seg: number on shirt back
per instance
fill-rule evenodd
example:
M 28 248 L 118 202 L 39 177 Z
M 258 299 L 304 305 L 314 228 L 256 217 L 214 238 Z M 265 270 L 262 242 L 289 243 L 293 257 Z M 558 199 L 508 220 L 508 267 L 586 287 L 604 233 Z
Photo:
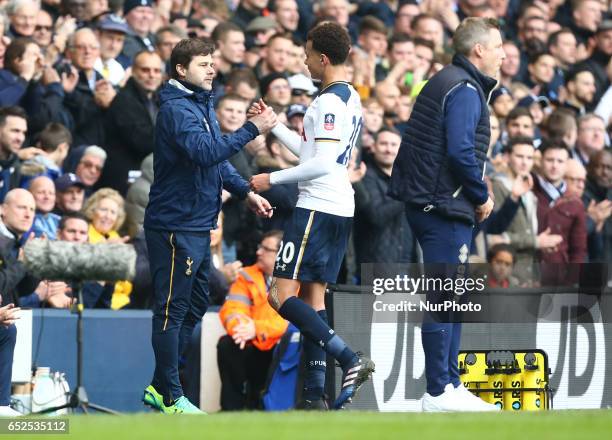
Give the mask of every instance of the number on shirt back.
M 357 136 L 359 135 L 362 125 L 363 121 L 361 117 L 357 123 L 357 117 L 353 115 L 352 122 L 353 130 L 351 135 L 349 139 L 349 143 L 346 147 L 345 151 L 337 158 L 337 163 L 344 165 L 348 167 L 348 163 L 350 159 L 352 152 L 356 142 Z

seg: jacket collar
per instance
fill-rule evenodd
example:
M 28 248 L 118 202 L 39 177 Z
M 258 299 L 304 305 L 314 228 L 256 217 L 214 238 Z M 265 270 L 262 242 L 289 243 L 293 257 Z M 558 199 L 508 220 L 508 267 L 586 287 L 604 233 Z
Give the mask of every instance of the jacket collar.
M 168 83 L 173 86 L 190 95 L 194 95 L 197 99 L 198 98 L 205 100 L 211 99 L 213 96 L 213 91 L 206 90 L 188 82 L 176 79 L 170 79 Z
M 497 80 L 486 75 L 476 68 L 468 59 L 468 58 L 461 54 L 455 54 L 453 57 L 452 64 L 465 70 L 480 86 L 482 90 L 485 95 L 485 98 L 489 96 L 491 91 L 497 86 Z

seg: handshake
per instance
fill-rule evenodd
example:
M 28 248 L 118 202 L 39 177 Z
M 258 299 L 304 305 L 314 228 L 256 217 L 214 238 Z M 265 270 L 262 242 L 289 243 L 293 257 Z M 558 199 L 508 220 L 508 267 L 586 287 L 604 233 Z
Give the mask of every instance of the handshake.
M 259 102 L 252 104 L 247 113 L 248 120 L 254 124 L 257 127 L 260 134 L 265 134 L 278 124 L 278 118 L 276 114 L 272 109 L 273 108 L 267 106 L 261 98 Z

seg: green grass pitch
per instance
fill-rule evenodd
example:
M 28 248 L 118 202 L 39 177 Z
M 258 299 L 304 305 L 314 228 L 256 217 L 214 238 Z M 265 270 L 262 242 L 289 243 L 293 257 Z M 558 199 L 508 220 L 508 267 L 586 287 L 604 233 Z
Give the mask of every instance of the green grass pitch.
M 575 440 L 612 438 L 612 412 L 607 410 L 584 410 L 580 411 L 552 411 L 537 413 L 454 414 L 380 413 L 351 411 L 323 413 L 299 412 L 278 413 L 246 412 L 218 414 L 206 416 L 166 416 L 159 414 L 141 414 L 117 416 L 106 416 L 98 415 L 70 417 L 70 433 L 66 435 L 19 435 L 11 438 L 54 438 L 96 440 L 140 439 L 171 440 L 227 439 L 232 440 L 282 440 L 371 439 L 440 440 L 469 439 L 473 440 L 490 439 L 495 440 L 510 439 L 517 440 L 568 439 Z

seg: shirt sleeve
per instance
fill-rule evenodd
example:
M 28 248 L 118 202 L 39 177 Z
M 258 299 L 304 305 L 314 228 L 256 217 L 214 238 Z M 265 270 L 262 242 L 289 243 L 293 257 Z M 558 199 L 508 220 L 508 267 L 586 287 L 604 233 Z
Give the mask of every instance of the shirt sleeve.
M 335 94 L 328 93 L 321 96 L 317 104 L 317 109 L 314 120 L 314 142 L 340 142 L 342 130 L 342 121 L 346 112 L 346 106 Z
M 475 134 L 481 112 L 481 105 L 477 90 L 472 86 L 466 84 L 451 92 L 447 99 L 445 110 L 444 123 L 446 131 L 446 140 L 449 165 L 453 173 L 462 186 L 462 190 L 466 197 L 476 206 L 484 204 L 488 198 L 488 189 L 483 177 L 483 171 L 476 160 L 475 151 Z

